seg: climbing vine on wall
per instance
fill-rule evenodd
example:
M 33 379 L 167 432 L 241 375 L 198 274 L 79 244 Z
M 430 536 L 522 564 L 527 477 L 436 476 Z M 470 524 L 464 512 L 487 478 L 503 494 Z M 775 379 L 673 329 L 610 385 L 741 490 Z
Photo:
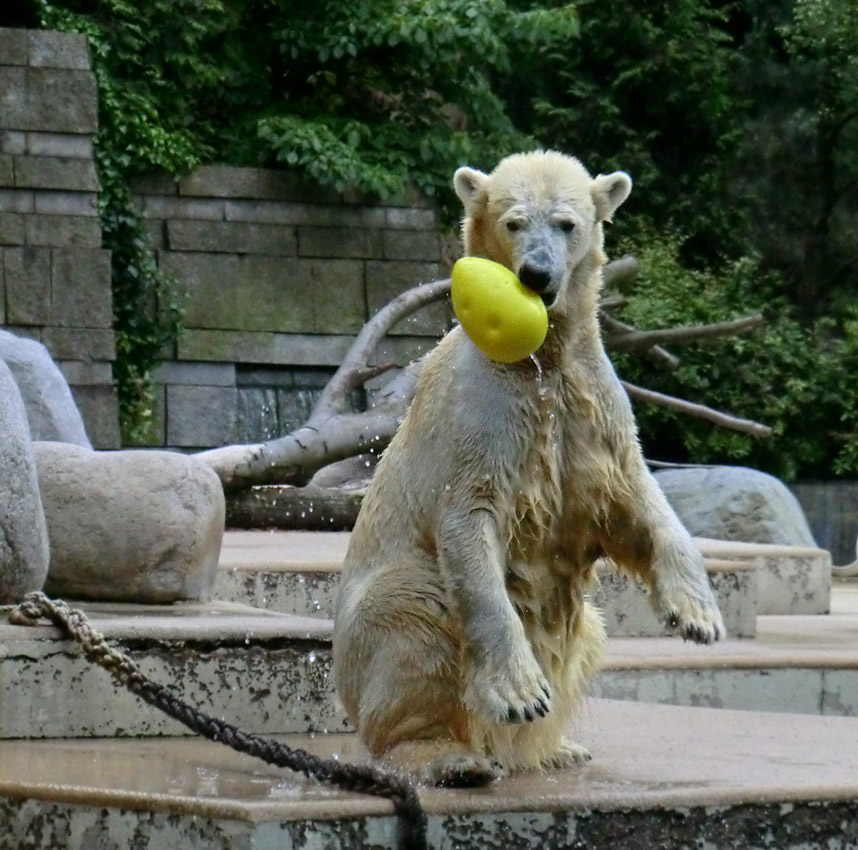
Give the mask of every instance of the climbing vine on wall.
M 130 3 L 68 4 L 68 8 L 46 2 L 41 4 L 41 22 L 44 27 L 88 35 L 99 94 L 99 127 L 94 150 L 100 179 L 100 210 L 104 246 L 111 251 L 114 318 L 117 358 L 114 365 L 123 444 L 144 444 L 153 441 L 152 426 L 155 401 L 151 371 L 177 337 L 183 320 L 179 285 L 157 267 L 144 224 L 135 210 L 131 186 L 135 176 L 157 167 L 177 174 L 197 166 L 207 150 L 199 140 L 163 122 L 157 103 L 133 73 L 143 60 L 139 52 L 152 34 L 145 34 Z M 104 7 L 101 14 L 87 13 L 83 8 L 89 5 Z

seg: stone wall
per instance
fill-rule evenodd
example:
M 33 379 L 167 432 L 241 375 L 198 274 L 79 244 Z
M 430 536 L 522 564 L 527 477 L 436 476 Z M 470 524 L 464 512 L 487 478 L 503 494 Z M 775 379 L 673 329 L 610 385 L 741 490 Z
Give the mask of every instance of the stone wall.
M 414 195 L 383 204 L 303 184 L 279 171 L 208 166 L 178 181 L 159 174 L 145 178 L 137 186 L 139 210 L 148 223 L 159 265 L 175 277 L 186 297 L 186 329 L 157 372 L 156 445 L 188 450 L 274 437 L 300 425 L 363 323 L 398 292 L 443 275 L 439 230 L 433 207 Z M 92 140 L 97 127 L 97 94 L 85 37 L 54 32 L 0 29 L 0 326 L 44 343 L 68 379 L 93 443 L 101 449 L 119 445 L 117 406 L 110 367 L 115 357 L 110 284 L 110 255 L 102 249 Z M 451 319 L 448 306 L 435 305 L 405 322 L 381 345 L 377 359 L 402 364 L 429 349 Z
M 147 220 L 160 267 L 175 277 L 186 292 L 185 332 L 156 375 L 158 394 L 158 444 L 187 450 L 264 439 L 283 434 L 304 422 L 314 401 L 366 320 L 394 296 L 415 285 L 437 279 L 443 274 L 438 223 L 433 208 L 414 196 L 383 204 L 302 184 L 279 171 L 214 166 L 203 168 L 178 181 L 157 174 L 137 184 L 140 211 Z M 447 305 L 427 307 L 394 331 L 377 352 L 377 359 L 403 364 L 431 347 L 452 318 Z
M 110 280 L 110 254 L 101 248 L 101 230 L 97 210 L 98 183 L 93 158 L 93 137 L 97 127 L 97 95 L 85 37 L 52 32 L 0 29 L 0 324 L 13 333 L 43 342 L 68 380 L 94 446 L 104 449 L 119 445 L 118 418 L 111 363 L 115 358 Z
M 840 566 L 856 560 L 856 539 L 858 535 L 858 482 L 852 481 L 795 482 L 789 486 L 805 513 L 809 525 L 818 544 L 831 552 L 833 563 Z

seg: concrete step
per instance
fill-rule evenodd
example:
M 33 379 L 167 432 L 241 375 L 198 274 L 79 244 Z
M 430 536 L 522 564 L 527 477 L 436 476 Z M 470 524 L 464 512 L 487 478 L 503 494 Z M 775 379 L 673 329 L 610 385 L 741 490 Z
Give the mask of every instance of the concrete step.
M 225 536 L 215 590 L 216 597 L 266 609 L 309 616 L 331 617 L 342 564 L 350 536 L 348 532 L 229 532 Z M 736 637 L 749 637 L 755 634 L 758 601 L 758 563 L 753 559 L 761 557 L 755 549 L 743 560 L 743 543 L 717 549 L 718 541 L 704 541 L 706 546 L 729 557 L 706 556 L 706 565 L 723 613 L 728 633 Z M 599 583 L 593 594 L 594 601 L 603 611 L 608 634 L 618 636 L 653 636 L 666 634 L 664 627 L 654 614 L 645 593 L 634 582 L 614 569 L 606 566 L 599 569 Z
M 704 558 L 743 562 L 758 567 L 757 590 L 757 613 L 763 615 L 828 614 L 832 584 L 832 565 L 830 552 L 816 548 L 713 540 L 705 538 L 694 538 Z
M 342 712 L 336 705 L 329 681 L 331 621 L 298 617 L 221 602 L 167 606 L 82 604 L 93 626 L 112 644 L 129 653 L 147 675 L 210 715 L 227 720 L 248 731 L 267 734 L 336 731 L 349 728 Z M 53 626 L 15 626 L 0 622 L 0 738 L 151 736 L 188 734 L 185 729 L 112 682 L 108 673 L 87 660 L 75 643 L 65 640 Z
M 490 848 L 599 848 L 697 850 L 852 848 L 858 846 L 858 765 L 853 743 L 858 737 L 857 718 L 781 715 L 592 700 L 573 733 L 594 755 L 591 763 L 572 769 L 510 776 L 480 791 L 421 789 L 420 798 L 429 818 L 428 839 L 431 850 L 486 850 Z M 0 847 L 4 850 L 117 850 L 133 846 L 155 850 L 182 848 L 270 850 L 398 850 L 392 804 L 375 798 L 329 789 L 203 740 L 0 741 Z M 342 760 L 364 759 L 357 742 L 348 734 L 289 738 L 289 743 Z
M 836 582 L 831 597 L 830 615 L 765 615 L 757 618 L 757 634 L 755 640 L 727 640 L 699 652 L 688 653 L 680 641 L 648 638 L 610 640 L 608 656 L 590 691 L 595 695 L 614 699 L 787 713 L 858 716 L 858 655 L 855 650 L 858 640 L 858 583 Z
M 669 635 L 669 630 L 654 613 L 647 592 L 634 581 L 613 567 L 603 566 L 598 569 L 598 583 L 592 594 L 592 601 L 601 609 L 608 635 L 612 637 L 656 637 Z M 758 594 L 758 569 L 756 565 L 738 560 L 721 560 L 706 558 L 704 562 L 724 619 L 728 634 L 732 637 L 752 637 L 756 634 Z
M 146 673 L 204 711 L 249 731 L 268 734 L 349 730 L 329 679 L 331 620 L 304 618 L 227 603 L 163 607 L 86 605 L 93 624 L 113 644 L 127 650 Z M 759 617 L 758 635 L 753 641 L 733 638 L 705 648 L 673 638 L 610 638 L 601 673 L 592 681 L 591 694 L 614 699 L 774 711 L 858 715 L 858 584 L 837 584 L 831 616 Z M 113 684 L 108 674 L 86 660 L 77 648 L 49 626 L 30 627 L 1 624 L 0 629 L 0 738 L 155 736 L 187 734 L 184 728 Z

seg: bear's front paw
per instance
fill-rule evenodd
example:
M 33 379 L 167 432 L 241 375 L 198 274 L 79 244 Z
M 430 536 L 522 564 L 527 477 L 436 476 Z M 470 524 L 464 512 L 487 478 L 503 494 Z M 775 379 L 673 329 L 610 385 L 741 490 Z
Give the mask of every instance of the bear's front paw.
M 503 666 L 487 664 L 474 671 L 465 693 L 465 704 L 492 722 L 499 723 L 514 723 L 531 722 L 548 714 L 551 708 L 551 693 L 548 683 L 529 648 L 526 653 L 522 652 L 509 658 Z
M 704 601 L 689 596 L 665 601 L 664 609 L 666 624 L 685 639 L 704 644 L 710 644 L 724 637 L 726 632 L 721 613 L 714 600 Z

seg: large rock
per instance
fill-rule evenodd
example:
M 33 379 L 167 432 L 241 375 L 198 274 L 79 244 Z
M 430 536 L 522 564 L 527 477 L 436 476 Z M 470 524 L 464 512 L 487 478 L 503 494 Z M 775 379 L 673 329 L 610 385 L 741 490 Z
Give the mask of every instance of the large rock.
M 41 343 L 0 330 L 0 360 L 4 361 L 12 372 L 21 394 L 29 423 L 31 438 L 35 440 L 64 442 L 91 448 L 81 415 L 74 401 L 68 384 L 45 347 Z
M 692 535 L 723 540 L 813 547 L 817 546 L 798 501 L 785 485 L 773 476 L 749 468 L 720 466 L 720 467 L 671 469 L 655 472 L 656 479 L 675 511 Z
M 224 497 L 219 478 L 209 466 L 191 457 L 166 451 L 95 452 L 62 443 L 36 442 L 34 448 L 51 546 L 50 568 L 46 589 L 49 594 L 78 599 L 158 603 L 211 598 L 224 527 Z
M 39 491 L 36 468 L 25 409 L 10 369 L 0 359 L 0 603 L 7 604 L 19 601 L 28 592 L 41 589 L 48 571 L 49 548 L 45 518 Z

